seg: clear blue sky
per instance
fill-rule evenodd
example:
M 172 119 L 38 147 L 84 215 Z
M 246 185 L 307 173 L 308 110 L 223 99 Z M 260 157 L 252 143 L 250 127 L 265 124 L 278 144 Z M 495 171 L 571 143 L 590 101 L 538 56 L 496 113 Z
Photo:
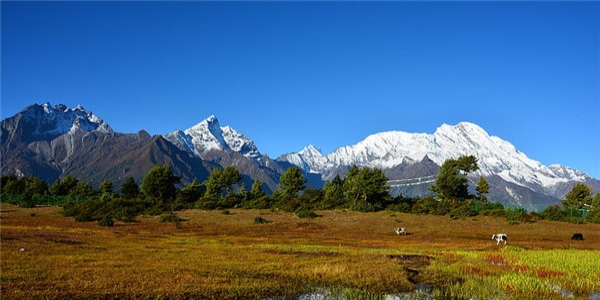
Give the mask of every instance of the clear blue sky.
M 81 104 L 109 123 L 116 131 L 130 133 L 143 129 L 152 134 L 162 134 L 191 127 L 212 114 L 218 117 L 222 125 L 229 125 L 255 141 L 260 151 L 274 158 L 284 153 L 298 151 L 308 144 L 317 145 L 326 154 L 342 146 L 355 144 L 371 134 L 392 130 L 432 133 L 441 125 L 468 121 L 480 125 L 489 133 L 512 143 L 529 157 L 547 165 L 558 163 L 582 170 L 600 179 L 600 2 L 206 2 L 11 2 L 1 1 L 1 109 L 2 119 L 10 117 L 32 103 L 63 103 L 71 107 Z

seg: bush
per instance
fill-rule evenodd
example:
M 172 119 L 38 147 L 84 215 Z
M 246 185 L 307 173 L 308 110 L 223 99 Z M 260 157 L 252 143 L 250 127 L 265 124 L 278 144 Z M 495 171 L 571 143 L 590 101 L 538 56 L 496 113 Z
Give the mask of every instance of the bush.
M 29 193 L 24 193 L 22 196 L 21 202 L 20 203 L 20 207 L 25 208 L 33 208 L 35 207 L 35 203 L 33 199 L 33 196 Z
M 114 226 L 114 222 L 112 218 L 108 215 L 105 215 L 98 223 L 99 226 L 112 227 Z
M 139 200 L 133 200 L 117 199 L 119 198 L 107 202 L 96 200 L 89 200 L 78 203 L 67 203 L 63 209 L 63 215 L 67 217 L 72 217 L 79 222 L 86 222 L 99 221 L 108 216 L 117 220 L 125 222 L 131 222 L 135 221 L 135 217 L 150 208 L 151 203 Z
M 588 222 L 595 223 L 600 223 L 600 208 L 595 208 L 591 210 L 590 210 L 587 215 L 586 218 Z
M 316 218 L 320 216 L 313 211 L 304 209 L 300 209 L 300 210 L 295 211 L 295 215 L 299 217 L 300 218 Z
M 546 220 L 557 221 L 564 221 L 566 216 L 566 214 L 564 210 L 562 210 L 560 205 L 551 205 L 553 206 L 548 206 L 545 210 L 540 213 L 541 217 Z
M 506 212 L 504 209 L 496 208 L 498 209 L 493 209 L 484 211 L 484 215 L 486 216 L 501 217 L 506 217 Z
M 171 213 L 172 214 L 168 214 L 161 216 L 161 218 L 160 222 L 164 223 L 179 222 L 183 221 L 185 220 L 176 215 Z
M 262 217 L 260 216 L 256 216 L 254 219 L 254 224 L 264 224 L 268 223 L 268 221 Z

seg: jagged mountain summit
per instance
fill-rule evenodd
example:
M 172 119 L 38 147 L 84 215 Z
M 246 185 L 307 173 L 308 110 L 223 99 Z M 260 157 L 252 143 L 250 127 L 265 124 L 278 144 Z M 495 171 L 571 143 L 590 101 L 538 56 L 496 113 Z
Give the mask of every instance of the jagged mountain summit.
M 191 154 L 201 158 L 205 152 L 213 150 L 231 150 L 239 153 L 249 158 L 258 159 L 262 156 L 254 142 L 241 133 L 228 126 L 221 127 L 217 118 L 213 114 L 196 125 L 184 131 L 179 130 L 163 135 L 166 139 Z
M 1 139 L 2 175 L 13 174 L 20 176 L 35 175 L 49 183 L 68 175 L 72 175 L 97 187 L 104 180 L 109 180 L 118 185 L 128 177 L 133 177 L 139 183 L 147 172 L 156 164 L 168 164 L 175 174 L 181 177 L 181 184 L 185 185 L 195 179 L 202 181 L 206 180 L 211 170 L 235 165 L 242 175 L 243 184 L 250 187 L 255 179 L 262 180 L 264 191 L 271 192 L 277 188 L 279 178 L 289 164 L 281 164 L 261 155 L 253 141 L 229 126 L 221 127 L 216 117 L 211 116 L 188 130 L 153 136 L 142 130 L 135 134 L 114 132 L 108 124 L 91 112 L 79 105 L 73 109 L 61 104 L 54 106 L 47 103 L 31 105 L 15 115 L 1 121 Z
M 314 173 L 325 173 L 328 169 L 337 167 L 341 165 L 356 165 L 389 169 L 407 162 L 418 162 L 427 156 L 439 166 L 447 159 L 467 155 L 477 156 L 480 169 L 479 174 L 486 176 L 497 175 L 510 182 L 519 183 L 526 182 L 545 187 L 570 180 L 583 181 L 592 177 L 585 173 L 565 166 L 555 165 L 548 167 L 543 165 L 539 162 L 529 158 L 523 153 L 519 151 L 510 143 L 488 133 L 476 124 L 466 122 L 462 122 L 454 126 L 443 124 L 433 134 L 415 133 L 410 133 L 399 131 L 384 132 L 371 135 L 355 145 L 342 147 L 325 156 L 314 145 L 309 145 L 300 152 L 282 155 L 279 159 L 287 161 Z
M 90 132 L 96 131 L 106 133 L 114 133 L 113 129 L 102 119 L 93 114 L 91 111 L 86 111 L 80 104 L 72 109 L 62 104 L 58 104 L 53 107 L 49 102 L 42 104 L 34 104 L 26 108 L 19 113 L 17 118 L 7 119 L 4 123 L 4 128 L 10 136 L 18 135 L 28 140 L 45 139 L 53 138 L 67 133 L 79 130 Z M 22 132 L 15 132 L 18 128 Z
M 330 179 L 346 167 L 352 165 L 382 168 L 388 175 L 399 172 L 393 170 L 430 160 L 440 167 L 446 159 L 470 155 L 477 157 L 480 170 L 471 176 L 484 176 L 498 182 L 502 181 L 504 193 L 515 198 L 521 197 L 514 191 L 517 185 L 541 194 L 559 198 L 564 191 L 563 185 L 573 182 L 587 182 L 595 180 L 585 173 L 568 167 L 559 165 L 545 166 L 539 162 L 529 158 L 510 143 L 490 134 L 474 123 L 462 122 L 454 126 L 443 124 L 432 134 L 396 131 L 384 132 L 371 135 L 355 145 L 342 147 L 325 156 L 314 145 L 309 145 L 300 152 L 287 154 L 279 157 L 277 161 L 286 161 L 302 168 L 307 172 L 323 174 L 325 180 Z M 424 173 L 412 175 L 417 176 L 433 175 Z

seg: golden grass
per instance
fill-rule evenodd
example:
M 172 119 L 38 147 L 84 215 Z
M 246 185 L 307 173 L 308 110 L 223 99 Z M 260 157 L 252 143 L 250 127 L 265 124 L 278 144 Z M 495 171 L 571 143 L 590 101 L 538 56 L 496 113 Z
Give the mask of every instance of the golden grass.
M 519 287 L 528 286 L 544 297 L 555 297 L 565 290 L 584 298 L 591 293 L 600 293 L 598 273 L 600 258 L 600 224 L 579 225 L 545 221 L 510 226 L 503 218 L 481 217 L 459 220 L 442 217 L 383 212 L 363 213 L 336 211 L 321 211 L 318 219 L 301 219 L 291 214 L 259 210 L 231 210 L 229 215 L 218 211 L 186 210 L 177 214 L 185 220 L 179 229 L 172 223 L 160 223 L 160 217 L 139 217 L 136 223 L 118 223 L 113 227 L 100 227 L 95 223 L 79 223 L 61 216 L 59 207 L 42 207 L 27 209 L 1 203 L 1 285 L 2 299 L 111 299 L 116 298 L 139 299 L 157 298 L 192 299 L 258 299 L 275 296 L 293 296 L 321 287 L 360 290 L 378 294 L 393 294 L 413 290 L 416 283 L 428 283 L 440 288 L 443 298 L 458 298 L 474 295 L 486 299 L 493 298 L 538 299 Z M 490 235 L 503 231 L 509 235 L 509 247 L 497 247 Z M 398 237 L 392 230 L 396 227 L 406 227 L 410 235 Z M 576 232 L 584 233 L 585 241 L 571 241 L 570 236 Z M 267 224 L 253 224 L 256 215 L 268 220 Z

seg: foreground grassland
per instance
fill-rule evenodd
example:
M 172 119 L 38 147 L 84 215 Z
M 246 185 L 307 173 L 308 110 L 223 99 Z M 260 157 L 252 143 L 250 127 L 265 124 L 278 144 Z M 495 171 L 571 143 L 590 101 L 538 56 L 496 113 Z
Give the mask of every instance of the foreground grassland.
M 190 210 L 177 213 L 185 221 L 180 224 L 160 222 L 160 217 L 139 217 L 137 223 L 118 223 L 113 227 L 100 227 L 95 223 L 79 223 L 62 216 L 60 207 L 42 207 L 27 209 L 1 203 L 1 299 L 263 299 L 267 298 L 294 299 L 301 294 L 325 289 L 349 299 L 377 299 L 386 295 L 401 295 L 421 286 L 433 287 L 426 292 L 437 299 L 553 299 L 565 297 L 584 299 L 600 296 L 600 224 L 573 224 L 542 221 L 510 226 L 504 218 L 482 217 L 454 220 L 445 217 L 412 215 L 388 212 L 366 213 L 335 211 L 317 212 L 321 217 L 314 219 L 301 219 L 292 214 L 267 211 L 250 210 L 212 211 Z M 509 246 L 496 246 L 490 235 L 501 232 L 509 234 Z M 391 231 L 396 227 L 406 227 L 410 235 L 398 236 Z M 576 232 L 584 234 L 585 241 L 571 241 L 570 236 Z M 258 215 L 269 222 L 255 225 L 254 220 Z

